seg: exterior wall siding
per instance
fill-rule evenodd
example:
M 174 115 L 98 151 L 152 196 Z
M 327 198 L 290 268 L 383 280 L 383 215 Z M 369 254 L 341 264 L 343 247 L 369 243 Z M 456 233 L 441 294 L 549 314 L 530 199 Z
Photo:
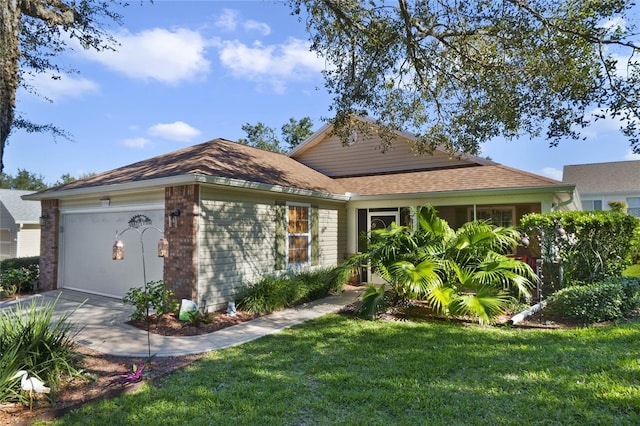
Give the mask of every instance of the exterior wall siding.
M 203 309 L 219 309 L 229 301 L 233 301 L 245 285 L 256 280 L 263 275 L 274 273 L 275 257 L 275 220 L 275 205 L 263 202 L 206 200 L 202 202 L 199 257 L 200 261 L 200 276 L 198 290 L 199 300 L 197 301 Z
M 12 229 L 0 229 L 0 259 L 12 258 L 16 257 L 16 245 L 15 231 Z
M 39 225 L 26 225 L 17 232 L 17 240 L 16 257 L 23 257 L 40 256 L 40 229 Z
M 380 148 L 381 141 L 379 137 L 368 139 L 361 138 L 351 146 L 344 146 L 337 136 L 328 136 L 326 140 L 307 150 L 293 157 L 304 164 L 332 177 L 365 175 L 398 171 L 458 166 L 472 164 L 468 161 L 452 158 L 445 152 L 437 151 L 432 154 L 416 155 L 412 150 L 408 140 L 398 140 L 384 153 Z
M 339 228 L 338 215 L 338 210 L 319 209 L 319 231 L 320 253 L 320 259 L 319 266 L 326 267 L 330 267 L 335 265 L 341 261 L 340 253 L 339 236 L 338 232 Z
M 264 195 L 244 195 L 223 191 L 216 192 L 204 190 L 202 195 L 199 232 L 199 262 L 198 297 L 196 301 L 202 309 L 212 311 L 225 307 L 229 301 L 234 301 L 247 286 L 265 276 L 285 273 L 287 270 L 276 271 L 276 201 L 303 202 L 316 205 L 318 200 L 305 200 L 298 197 L 288 197 Z M 320 256 L 318 267 L 327 267 L 334 266 L 340 262 L 345 243 L 340 242 L 340 221 L 344 222 L 344 205 L 340 203 L 319 204 Z
M 627 192 L 625 193 L 621 192 L 616 193 L 580 193 L 580 197 L 582 202 L 587 201 L 592 201 L 597 200 L 601 201 L 602 205 L 602 210 L 606 211 L 610 210 L 609 202 L 616 201 L 622 201 L 626 202 L 628 198 L 633 198 L 640 197 L 640 192 Z M 587 209 L 581 208 L 583 210 Z

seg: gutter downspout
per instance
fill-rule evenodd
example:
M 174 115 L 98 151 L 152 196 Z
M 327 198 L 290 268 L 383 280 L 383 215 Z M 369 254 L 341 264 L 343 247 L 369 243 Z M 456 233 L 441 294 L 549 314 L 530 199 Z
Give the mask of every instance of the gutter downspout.
M 528 309 L 524 311 L 519 313 L 511 318 L 508 322 L 509 325 L 514 325 L 535 313 L 542 310 L 546 305 L 547 301 L 542 301 L 537 304 L 532 306 Z
M 572 203 L 573 203 L 574 199 L 574 194 L 575 190 L 570 192 L 570 196 L 569 199 L 563 202 L 561 202 L 554 207 L 553 206 L 553 211 L 559 211 L 559 209 L 563 207 Z

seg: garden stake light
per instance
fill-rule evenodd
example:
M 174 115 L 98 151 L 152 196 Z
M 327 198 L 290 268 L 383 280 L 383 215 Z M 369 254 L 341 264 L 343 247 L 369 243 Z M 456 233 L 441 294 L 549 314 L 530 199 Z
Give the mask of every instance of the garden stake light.
M 146 268 L 144 244 L 143 236 L 146 231 L 151 230 L 155 230 L 164 236 L 163 230 L 151 225 L 151 221 L 148 217 L 141 215 L 136 215 L 128 222 L 129 227 L 120 232 L 116 232 L 115 240 L 113 247 L 113 260 L 124 260 L 125 249 L 124 242 L 118 239 L 126 232 L 132 230 L 136 231 L 139 235 L 141 250 L 144 287 L 146 300 L 146 322 L 148 349 L 148 357 L 151 358 L 150 341 L 149 309 L 148 296 L 148 290 L 146 274 Z M 158 243 L 157 257 L 167 258 L 169 246 L 167 239 L 161 238 Z

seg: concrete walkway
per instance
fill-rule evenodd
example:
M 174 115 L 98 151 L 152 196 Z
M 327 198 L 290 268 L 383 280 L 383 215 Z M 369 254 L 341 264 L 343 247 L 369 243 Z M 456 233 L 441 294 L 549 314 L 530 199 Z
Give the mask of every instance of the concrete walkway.
M 69 290 L 55 290 L 27 296 L 11 301 L 0 302 L 0 310 L 18 305 L 23 309 L 30 307 L 33 301 L 38 305 L 48 302 L 56 302 L 56 317 L 68 314 L 70 321 L 76 325 L 78 333 L 75 339 L 77 343 L 100 352 L 113 355 L 143 357 L 148 355 L 148 343 L 150 343 L 151 353 L 161 357 L 201 353 L 236 346 L 279 331 L 338 310 L 357 300 L 361 293 L 360 289 L 349 291 L 268 315 L 205 335 L 178 337 L 153 334 L 126 324 L 134 307 L 126 305 L 117 299 Z

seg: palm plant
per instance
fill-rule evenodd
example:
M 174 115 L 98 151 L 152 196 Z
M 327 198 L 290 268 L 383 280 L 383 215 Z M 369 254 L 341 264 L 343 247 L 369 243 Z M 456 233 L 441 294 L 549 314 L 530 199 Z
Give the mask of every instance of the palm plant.
M 488 323 L 503 312 L 514 297 L 530 297 L 530 290 L 538 277 L 526 263 L 508 256 L 521 238 L 519 232 L 513 228 L 496 227 L 487 222 L 477 221 L 468 222 L 455 232 L 446 221 L 438 217 L 437 212 L 431 205 L 416 208 L 413 213 L 417 223 L 415 227 L 400 226 L 394 223 L 389 228 L 372 231 L 368 251 L 357 257 L 351 258 L 349 262 L 367 262 L 373 271 L 389 283 L 397 301 L 410 298 L 428 300 L 435 312 L 449 316 L 456 315 L 472 317 L 482 323 Z

